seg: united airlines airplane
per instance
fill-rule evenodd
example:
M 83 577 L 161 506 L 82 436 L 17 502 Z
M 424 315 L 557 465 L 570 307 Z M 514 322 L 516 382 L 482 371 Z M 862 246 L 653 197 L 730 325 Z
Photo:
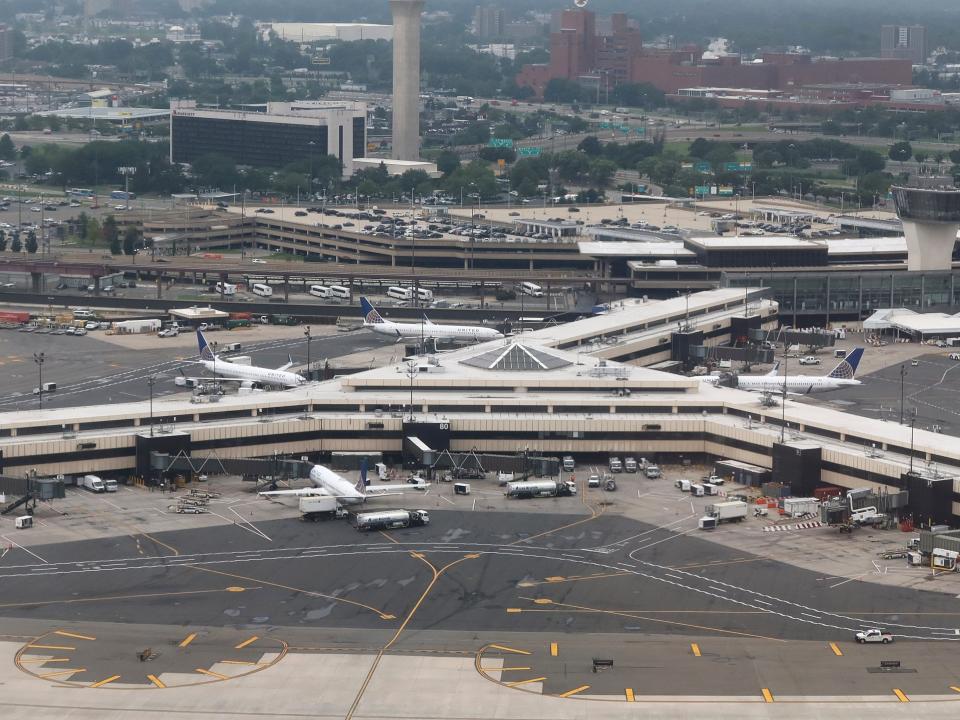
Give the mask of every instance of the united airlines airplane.
M 360 298 L 363 320 L 363 327 L 375 333 L 394 337 L 398 340 L 405 339 L 447 339 L 466 342 L 480 342 L 504 338 L 503 334 L 492 328 L 469 325 L 449 325 L 432 323 L 425 315 L 421 323 L 398 323 L 385 320 L 364 296 Z
M 304 377 L 296 373 L 288 372 L 287 368 L 293 365 L 292 359 L 279 368 L 275 369 L 244 365 L 233 363 L 214 354 L 204 337 L 202 331 L 198 330 L 197 335 L 199 350 L 199 362 L 219 380 L 236 381 L 247 387 L 255 385 L 287 388 L 300 386 L 308 381 Z
M 760 376 L 755 375 L 739 376 L 733 375 L 734 382 L 732 387 L 745 390 L 775 394 L 785 392 L 793 394 L 807 394 L 824 392 L 841 388 L 860 385 L 861 381 L 854 379 L 864 349 L 859 347 L 851 351 L 827 376 L 787 375 L 776 375 L 776 368 L 770 373 Z M 702 381 L 715 385 L 722 385 L 720 375 L 701 376 Z
M 403 495 L 402 490 L 388 487 L 371 487 L 366 485 L 367 466 L 365 461 L 361 467 L 360 477 L 357 483 L 353 483 L 337 473 L 321 465 L 314 465 L 309 474 L 312 487 L 293 489 L 263 491 L 258 494 L 265 497 L 286 496 L 326 496 L 335 497 L 340 505 L 351 505 L 362 504 L 369 498 L 397 495 Z

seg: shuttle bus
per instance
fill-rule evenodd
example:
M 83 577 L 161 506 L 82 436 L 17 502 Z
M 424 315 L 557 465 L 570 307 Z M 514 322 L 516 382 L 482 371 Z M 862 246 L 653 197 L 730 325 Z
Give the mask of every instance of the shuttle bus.
M 417 297 L 420 302 L 432 302 L 434 298 L 434 294 L 432 290 L 426 289 L 427 288 L 417 287 Z
M 342 286 L 333 285 L 329 288 L 331 295 L 331 297 L 344 299 L 348 299 L 351 297 L 351 293 L 350 288 Z
M 326 299 L 332 297 L 331 289 L 327 286 L 316 284 L 310 285 L 309 294 L 316 297 Z
M 543 297 L 542 287 L 529 281 L 520 283 L 519 290 L 526 295 L 534 297 Z
M 271 297 L 273 294 L 273 289 L 270 285 L 259 283 L 254 283 L 251 287 L 253 294 L 263 297 Z
M 408 301 L 412 299 L 413 295 L 413 290 L 410 288 L 395 286 L 390 286 L 387 291 L 387 296 L 392 299 L 402 301 Z

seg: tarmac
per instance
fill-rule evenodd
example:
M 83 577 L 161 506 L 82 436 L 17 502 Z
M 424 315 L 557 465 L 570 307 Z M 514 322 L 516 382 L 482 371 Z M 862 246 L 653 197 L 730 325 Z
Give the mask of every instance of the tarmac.
M 924 717 L 947 717 L 960 697 L 953 671 L 959 586 L 952 575 L 914 584 L 891 582 L 883 572 L 857 576 L 881 547 L 900 545 L 906 537 L 896 531 L 862 531 L 851 539 L 824 528 L 769 533 L 774 520 L 754 518 L 707 533 L 695 529 L 707 498 L 693 498 L 673 487 L 673 480 L 705 470 L 667 466 L 663 480 L 621 475 L 617 493 L 583 488 L 575 498 L 509 500 L 492 481 L 472 481 L 472 495 L 458 496 L 443 482 L 402 498 L 404 507 L 430 509 L 430 526 L 361 534 L 344 521 L 299 522 L 295 502 L 257 499 L 237 480 L 218 478 L 202 486 L 220 492 L 205 515 L 176 515 L 166 494 L 130 486 L 108 496 L 70 489 L 67 499 L 38 509 L 37 527 L 14 532 L 10 518 L 0 518 L 0 673 L 5 717 L 120 717 L 173 713 L 180 717 L 500 718 L 687 717 L 707 711 L 715 717 L 827 717 L 880 711 L 884 717 L 912 717 L 908 703 L 922 702 Z M 853 632 L 867 626 L 885 626 L 897 635 L 893 646 L 856 645 Z M 831 554 L 850 567 L 808 568 L 828 561 Z M 930 572 L 901 565 L 899 574 L 922 578 Z M 880 660 L 900 660 L 899 669 L 880 670 Z

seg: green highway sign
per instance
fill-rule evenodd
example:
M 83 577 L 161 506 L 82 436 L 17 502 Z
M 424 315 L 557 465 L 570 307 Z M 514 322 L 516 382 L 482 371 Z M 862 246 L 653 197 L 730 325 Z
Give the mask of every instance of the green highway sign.
M 513 140 L 508 138 L 491 138 L 489 141 L 488 146 L 492 148 L 513 148 Z
M 519 149 L 519 157 L 539 157 L 541 154 L 541 147 L 537 146 L 532 147 L 523 147 Z

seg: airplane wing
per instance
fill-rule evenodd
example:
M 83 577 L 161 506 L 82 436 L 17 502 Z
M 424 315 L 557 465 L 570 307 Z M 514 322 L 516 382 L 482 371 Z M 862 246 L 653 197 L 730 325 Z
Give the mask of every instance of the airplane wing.
M 399 490 L 395 488 L 389 487 L 373 486 L 375 487 L 367 486 L 364 490 L 365 497 L 380 497 L 400 495 L 404 494 L 404 490 Z
M 260 491 L 257 495 L 266 497 L 283 496 L 310 497 L 313 496 L 328 496 L 329 493 L 320 488 L 312 487 L 304 488 L 266 491 Z
M 294 365 L 294 361 L 292 360 L 292 356 L 288 355 L 288 362 L 276 369 L 279 371 L 285 371 Z

